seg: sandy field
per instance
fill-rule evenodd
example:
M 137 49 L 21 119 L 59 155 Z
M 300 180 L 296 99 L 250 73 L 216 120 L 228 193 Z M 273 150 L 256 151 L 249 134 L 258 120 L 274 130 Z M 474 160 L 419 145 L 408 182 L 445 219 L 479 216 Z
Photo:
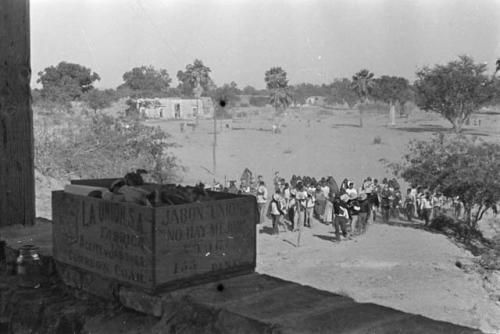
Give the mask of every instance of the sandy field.
M 482 329 L 488 333 L 500 333 L 500 273 L 489 273 L 488 280 L 476 270 L 462 270 L 455 265 L 456 261 L 472 265 L 474 259 L 473 255 L 442 235 L 419 228 L 421 223 L 388 225 L 372 224 L 367 234 L 350 241 L 333 242 L 332 227 L 317 223 L 302 233 L 301 247 L 296 247 L 297 233 L 288 232 L 275 236 L 268 234 L 270 223 L 258 227 L 257 271 L 351 297 L 361 302 L 372 302 L 437 319 Z M 247 108 L 246 112 L 253 116 L 236 121 L 219 121 L 217 127 L 217 181 L 238 180 L 244 168 L 248 167 L 253 173 L 262 175 L 269 185 L 276 170 L 288 180 L 292 174 L 320 177 L 331 175 L 339 182 L 344 178 L 353 179 L 358 185 L 367 176 L 374 178 L 392 177 L 381 160 L 399 161 L 409 140 L 430 138 L 434 132 L 448 131 L 450 125 L 436 114 L 414 111 L 408 118 L 398 119 L 396 127 L 387 126 L 389 116 L 379 113 L 365 113 L 363 129 L 359 127 L 358 111 L 307 109 L 290 110 L 282 120 L 282 134 L 271 133 L 272 113 L 270 109 Z M 201 121 L 194 132 L 187 126 L 184 132 L 180 132 L 180 122 L 148 120 L 147 124 L 161 127 L 172 135 L 172 140 L 181 145 L 173 150 L 187 170 L 182 176 L 182 183 L 191 184 L 201 181 L 209 184 L 214 178 L 212 172 L 213 124 L 211 120 Z M 480 136 L 484 139 L 498 141 L 500 137 L 500 114 L 484 113 L 473 117 L 481 120 L 481 126 L 470 125 L 466 129 L 466 133 Z M 61 189 L 61 182 L 45 180 L 37 175 L 37 215 L 50 218 L 50 211 L 45 209 L 50 200 L 46 195 L 46 189 Z M 375 136 L 381 137 L 381 144 L 373 144 Z M 500 217 L 492 219 L 498 226 Z
M 485 286 L 483 276 L 475 271 L 466 272 L 456 267 L 455 262 L 472 263 L 474 256 L 442 235 L 406 226 L 372 225 L 367 234 L 352 241 L 332 242 L 333 228 L 319 223 L 303 232 L 301 247 L 296 247 L 296 233 L 287 232 L 275 237 L 268 234 L 270 222 L 259 228 L 257 271 L 340 294 L 345 294 L 361 302 L 372 302 L 437 319 L 482 329 L 488 333 L 500 333 L 500 303 Z M 434 132 L 447 131 L 450 125 L 437 114 L 414 111 L 409 118 L 398 119 L 396 127 L 389 127 L 387 114 L 364 114 L 364 128 L 359 127 L 358 111 L 306 109 L 290 111 L 282 120 L 282 134 L 274 134 L 270 131 L 272 122 L 271 110 L 267 109 L 256 115 L 234 122 L 219 122 L 217 137 L 217 181 L 238 180 L 245 166 L 256 174 L 262 174 L 269 185 L 276 170 L 288 180 L 292 174 L 320 177 L 331 175 L 339 181 L 345 177 L 353 180 L 358 184 L 367 176 L 374 178 L 392 177 L 381 160 L 399 161 L 409 140 L 430 138 Z M 212 170 L 213 125 L 212 121 L 202 121 L 194 132 L 189 127 L 181 134 L 178 122 L 147 122 L 165 128 L 181 146 L 174 151 L 187 169 L 182 183 L 209 182 L 213 179 Z M 486 140 L 500 140 L 500 114 L 482 114 L 474 117 L 481 120 L 481 126 L 475 126 L 473 121 L 465 133 L 480 136 Z M 375 136 L 380 136 L 382 143 L 378 145 L 373 143 Z M 249 115 L 255 109 L 249 108 Z

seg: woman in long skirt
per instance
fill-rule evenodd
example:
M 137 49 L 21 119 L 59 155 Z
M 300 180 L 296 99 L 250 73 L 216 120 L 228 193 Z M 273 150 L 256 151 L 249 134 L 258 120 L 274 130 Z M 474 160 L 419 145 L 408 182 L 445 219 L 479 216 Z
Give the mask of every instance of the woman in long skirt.
M 314 213 L 317 219 L 323 221 L 324 221 L 324 217 L 325 209 L 327 201 L 325 196 L 319 185 L 318 185 L 314 193 L 315 201 Z
M 330 197 L 326 202 L 324 216 L 324 223 L 327 224 L 327 225 L 332 223 L 333 221 L 333 199 Z

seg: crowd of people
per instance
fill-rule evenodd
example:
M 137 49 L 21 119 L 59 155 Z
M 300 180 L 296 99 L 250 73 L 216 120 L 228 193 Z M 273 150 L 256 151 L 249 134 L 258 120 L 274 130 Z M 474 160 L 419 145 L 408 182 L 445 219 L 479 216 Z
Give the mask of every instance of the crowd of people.
M 356 185 L 354 181 L 345 179 L 338 185 L 335 179 L 331 176 L 319 178 L 293 175 L 288 182 L 275 171 L 271 193 L 260 174 L 255 180 L 251 175 L 247 178 L 242 176 L 240 187 L 236 187 L 236 181 L 230 181 L 230 186 L 225 190 L 232 193 L 251 194 L 256 196 L 259 210 L 259 224 L 271 219 L 273 234 L 279 234 L 280 228 L 285 231 L 300 231 L 303 227 L 312 228 L 316 221 L 328 225 L 332 224 L 334 229 L 337 240 L 351 239 L 355 236 L 365 233 L 370 222 L 380 219 L 386 223 L 392 218 L 399 218 L 402 214 L 409 222 L 416 218 L 423 220 L 425 227 L 429 225 L 431 218 L 442 214 L 445 205 L 449 204 L 450 200 L 444 197 L 439 188 L 432 191 L 414 185 L 407 189 L 404 197 L 401 191 L 401 187 L 395 178 L 391 179 L 384 178 L 381 182 L 368 176 L 361 184 Z M 461 208 L 459 199 L 455 198 L 450 202 L 457 219 L 460 214 Z

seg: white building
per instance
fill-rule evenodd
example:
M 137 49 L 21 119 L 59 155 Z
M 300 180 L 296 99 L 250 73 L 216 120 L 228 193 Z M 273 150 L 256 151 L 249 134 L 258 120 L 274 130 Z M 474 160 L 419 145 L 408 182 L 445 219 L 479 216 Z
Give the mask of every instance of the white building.
M 197 99 L 167 98 L 139 99 L 136 101 L 137 105 L 137 109 L 141 115 L 147 118 L 158 119 L 182 119 L 186 120 L 200 118 L 212 118 L 214 114 L 214 107 L 212 101 L 209 97 L 202 97 Z

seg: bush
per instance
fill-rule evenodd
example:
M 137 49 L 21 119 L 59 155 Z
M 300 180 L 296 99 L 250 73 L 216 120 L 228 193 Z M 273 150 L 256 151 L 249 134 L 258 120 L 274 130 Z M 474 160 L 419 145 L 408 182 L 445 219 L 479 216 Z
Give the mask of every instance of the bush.
M 382 143 L 382 140 L 380 136 L 378 135 L 376 136 L 375 136 L 373 140 L 373 144 L 376 144 L 377 145 Z
M 269 97 L 265 96 L 251 96 L 249 99 L 249 104 L 256 107 L 263 107 L 267 105 L 269 100 Z
M 176 172 L 180 170 L 176 157 L 169 154 L 168 149 L 176 145 L 169 141 L 169 135 L 158 128 L 152 128 L 141 124 L 138 119 L 121 117 L 116 118 L 104 115 L 95 115 L 91 117 L 79 116 L 68 116 L 58 125 L 53 124 L 51 117 L 44 117 L 40 116 L 35 118 L 35 167 L 44 175 L 61 178 L 75 177 L 84 178 L 97 178 L 122 176 L 135 169 L 144 169 L 150 171 L 152 178 L 157 182 L 168 182 L 176 178 Z
M 358 107 L 363 113 L 368 114 L 388 114 L 389 112 L 389 105 L 386 103 L 379 101 L 372 101 L 361 104 L 359 104 Z

